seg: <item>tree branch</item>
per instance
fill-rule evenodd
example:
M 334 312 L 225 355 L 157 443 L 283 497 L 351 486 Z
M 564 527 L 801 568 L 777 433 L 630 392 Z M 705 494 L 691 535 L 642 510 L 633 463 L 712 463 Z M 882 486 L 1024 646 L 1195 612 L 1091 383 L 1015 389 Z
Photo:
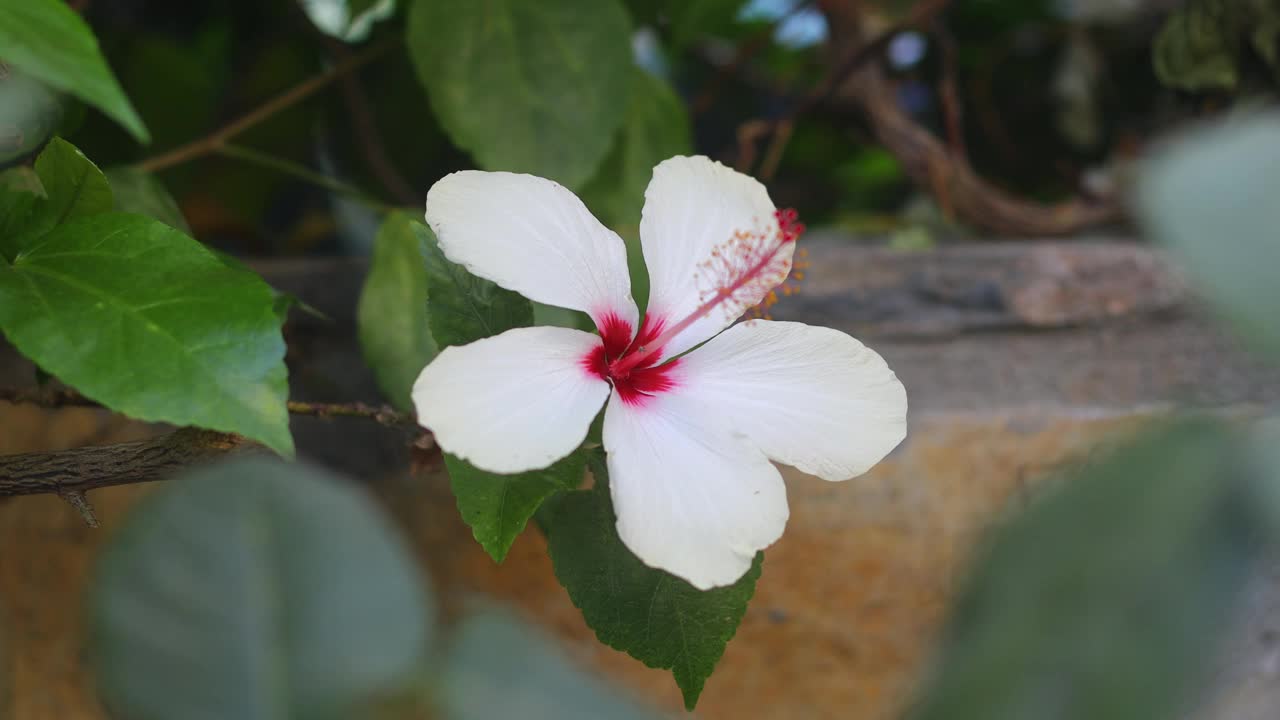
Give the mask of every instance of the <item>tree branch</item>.
M 919 0 L 904 19 L 867 42 L 857 45 L 856 49 L 828 72 L 822 81 L 784 113 L 770 120 L 753 120 L 743 124 L 738 133 L 740 149 L 737 168 L 746 173 L 756 158 L 755 144 L 760 138 L 771 137 L 773 144 L 766 156 L 773 158 L 772 166 L 774 170 L 796 120 L 830 98 L 841 86 L 844 81 L 865 65 L 879 58 L 897 35 L 907 30 L 919 28 L 931 23 L 949 4 L 951 0 Z M 835 0 L 819 0 L 818 5 L 830 18 Z
M 335 80 L 347 75 L 399 45 L 400 41 L 396 40 L 374 46 L 335 65 L 275 97 L 213 133 L 167 152 L 144 160 L 136 166 L 140 169 L 151 173 L 184 163 L 217 152 L 232 138 L 309 97 Z
M 339 403 L 325 403 L 289 401 L 286 406 L 290 414 L 323 418 L 348 417 L 370 419 L 387 426 L 417 426 L 415 414 L 398 411 L 388 405 L 372 405 L 361 402 Z M 29 404 L 47 408 L 72 407 L 102 407 L 99 403 L 69 388 L 0 388 L 0 400 L 16 404 Z
M 61 451 L 0 456 L 0 496 L 39 494 L 57 494 L 67 499 L 84 515 L 91 526 L 96 523 L 84 495 L 88 490 L 112 486 L 161 480 L 185 468 L 236 454 L 251 452 L 268 452 L 265 448 L 238 435 L 186 428 L 154 439 L 103 446 L 84 447 Z
M 902 109 L 892 86 L 878 63 L 868 63 L 861 68 L 851 60 L 842 64 L 842 68 L 854 67 L 858 69 L 837 82 L 840 93 L 854 102 L 867 117 L 875 134 L 884 147 L 898 159 L 907 175 L 918 185 L 930 191 L 958 218 L 997 234 L 1012 237 L 1040 237 L 1074 234 L 1082 229 L 1122 219 L 1122 208 L 1115 198 L 1096 200 L 1073 198 L 1048 206 L 1025 200 L 987 182 L 973 168 L 965 156 L 936 137 Z M 855 43 L 867 34 L 865 20 L 853 5 L 845 5 L 830 0 L 822 3 L 828 17 L 835 46 Z M 946 4 L 946 0 L 922 0 L 911 14 L 912 28 L 932 19 Z M 875 36 L 865 47 L 877 45 L 896 30 Z M 855 59 L 865 54 L 861 49 L 851 55 Z

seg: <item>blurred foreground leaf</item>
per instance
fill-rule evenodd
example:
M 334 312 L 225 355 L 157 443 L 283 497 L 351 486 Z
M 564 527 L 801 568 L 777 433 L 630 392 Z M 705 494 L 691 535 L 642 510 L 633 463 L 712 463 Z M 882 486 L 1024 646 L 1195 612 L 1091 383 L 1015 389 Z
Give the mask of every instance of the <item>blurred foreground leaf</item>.
M 911 718 L 918 720 L 954 719 L 1087 718 L 1091 720 L 1163 720 L 1176 717 L 1193 698 L 1237 594 L 1263 550 L 1264 526 L 1236 444 L 1216 424 L 1188 422 L 1145 437 L 1062 482 L 1005 525 L 996 530 L 953 609 L 936 672 Z
M 101 557 L 91 598 L 91 658 L 104 699 L 115 715 L 141 720 L 172 720 L 176 718 L 235 718 L 239 720 L 302 720 L 355 717 L 352 709 L 406 682 L 424 658 L 429 643 L 431 606 L 410 554 L 370 500 L 351 485 L 318 470 L 259 460 L 242 460 L 194 472 L 159 489 L 136 508 Z
M 442 715 L 446 720 L 493 720 L 499 718 L 519 718 L 526 720 L 641 720 L 658 716 L 642 709 L 598 678 L 573 666 L 554 643 L 534 628 L 498 611 L 485 609 L 467 616 L 456 630 L 440 684 Z
M 1276 323 L 1274 309 L 1280 305 L 1280 283 L 1276 282 L 1276 268 L 1280 267 L 1280 124 L 1280 113 L 1272 112 L 1252 117 L 1230 120 L 1186 135 L 1150 160 L 1140 178 L 1136 206 L 1148 231 L 1159 241 L 1169 246 L 1181 259 L 1185 269 L 1207 297 L 1236 323 L 1244 338 L 1280 356 L 1280 324 Z

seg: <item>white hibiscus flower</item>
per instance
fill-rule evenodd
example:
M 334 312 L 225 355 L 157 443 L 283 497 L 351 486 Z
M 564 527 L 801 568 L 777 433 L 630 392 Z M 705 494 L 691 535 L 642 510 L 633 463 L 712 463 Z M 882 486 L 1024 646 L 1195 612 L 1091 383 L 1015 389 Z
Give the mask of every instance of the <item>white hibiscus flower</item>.
M 733 583 L 747 571 L 756 552 L 780 538 L 789 512 L 778 462 L 828 480 L 844 480 L 864 473 L 905 438 L 907 401 L 904 388 L 880 356 L 843 332 L 798 323 L 752 320 L 728 327 L 788 276 L 799 230 L 793 211 L 778 212 L 761 183 L 704 157 L 676 157 L 658 164 L 646 192 L 640 234 L 652 295 L 642 324 L 632 296 L 623 240 L 596 220 L 577 197 L 557 183 L 531 175 L 473 171 L 453 173 L 434 185 L 427 196 L 426 218 L 446 256 L 475 274 L 539 302 L 585 312 L 595 321 L 599 335 L 560 327 L 527 327 L 445 350 L 423 370 L 412 391 L 418 416 L 444 450 L 490 472 L 513 473 L 546 467 L 577 449 L 606 401 L 603 434 L 619 536 L 642 561 L 704 589 Z

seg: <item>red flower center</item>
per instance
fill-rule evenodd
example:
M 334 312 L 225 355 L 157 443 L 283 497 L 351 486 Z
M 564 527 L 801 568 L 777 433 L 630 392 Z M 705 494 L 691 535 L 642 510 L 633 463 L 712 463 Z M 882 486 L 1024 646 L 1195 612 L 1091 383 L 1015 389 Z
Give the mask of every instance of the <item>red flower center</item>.
M 679 363 L 679 359 L 656 365 L 661 356 L 661 348 L 649 348 L 645 346 L 660 334 L 665 323 L 661 320 L 653 321 L 647 317 L 633 341 L 631 324 L 610 313 L 602 318 L 600 330 L 602 344 L 591 351 L 582 361 L 583 367 L 592 374 L 611 383 L 621 400 L 629 405 L 642 405 L 650 398 L 677 385 L 671 373 Z M 632 357 L 641 352 L 645 357 Z M 619 363 L 625 357 L 628 363 Z

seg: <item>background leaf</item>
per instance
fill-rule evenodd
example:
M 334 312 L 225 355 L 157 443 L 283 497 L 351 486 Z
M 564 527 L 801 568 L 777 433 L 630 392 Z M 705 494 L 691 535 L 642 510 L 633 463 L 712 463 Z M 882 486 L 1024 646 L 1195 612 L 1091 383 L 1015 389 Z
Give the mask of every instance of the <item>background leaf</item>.
M 1194 694 L 1236 596 L 1261 556 L 1265 527 L 1234 442 L 1214 424 L 1189 422 L 1152 434 L 1071 477 L 996 532 L 955 605 L 935 674 L 913 716 L 917 720 L 964 717 L 999 720 L 1034 717 L 1088 718 L 1096 720 L 1179 717 Z
M 526 327 L 533 324 L 533 311 L 531 303 L 518 293 L 504 289 L 489 281 L 473 275 L 461 266 L 451 262 L 445 257 L 433 234 L 425 225 L 415 222 L 415 229 L 424 239 L 428 288 L 428 313 L 431 333 L 438 347 L 443 348 L 452 345 L 462 345 L 518 327 Z
M 1275 280 L 1275 268 L 1280 266 L 1280 245 L 1276 234 L 1280 224 L 1280 203 L 1275 202 L 1275 188 L 1280 187 L 1280 113 L 1270 113 L 1227 122 L 1190 134 L 1147 161 L 1136 193 L 1139 215 L 1150 235 L 1167 246 L 1181 258 L 1185 270 L 1215 305 L 1233 319 L 1246 339 L 1275 354 L 1280 354 L 1280 331 L 1272 309 L 1280 305 L 1280 289 Z
M 68 221 L 111 211 L 114 203 L 112 189 L 104 174 L 73 145 L 60 138 L 54 137 L 36 158 L 35 171 L 40 180 L 46 196 L 44 202 L 37 202 L 32 215 L 23 228 L 15 249 L 19 252 L 50 230 Z
M 70 93 L 101 110 L 122 125 L 141 142 L 149 141 L 148 132 L 103 58 L 91 29 L 63 0 L 0 0 L 0 59 L 17 67 L 53 87 Z
M 4 217 L 0 219 L 0 258 L 11 260 L 53 228 L 69 220 L 110 211 L 113 204 L 112 190 L 102 172 L 70 143 L 55 137 L 49 142 L 36 159 L 34 169 L 14 168 L 6 171 L 4 187 L 0 187 L 0 210 L 4 210 Z
M 758 553 L 750 570 L 733 585 L 702 592 L 671 574 L 646 566 L 627 549 L 618 536 L 603 463 L 591 463 L 597 486 L 590 490 L 566 493 L 547 503 L 545 513 L 540 513 L 549 541 L 548 547 L 557 577 L 601 642 L 627 653 L 651 667 L 670 669 L 684 696 L 686 708 L 693 709 L 705 683 L 741 621 L 762 569 L 763 553 Z
M 166 485 L 136 508 L 102 555 L 91 597 L 91 658 L 104 699 L 118 716 L 146 720 L 207 717 L 246 720 L 284 720 L 351 717 L 352 708 L 406 680 L 423 659 L 429 643 L 431 606 L 414 561 L 371 501 L 354 487 L 318 470 L 259 460 L 244 460 L 202 470 Z
M 0 262 L 0 327 L 10 342 L 48 372 L 106 406 L 136 418 L 236 432 L 259 441 L 284 454 L 293 453 L 286 408 L 287 387 L 283 340 L 271 290 L 257 275 L 228 266 L 196 241 L 148 217 L 113 212 L 74 220 L 53 230 L 11 264 Z
M 618 0 L 538 0 L 492 0 L 481 3 L 464 0 L 417 0 L 411 7 L 408 26 L 409 49 L 420 78 L 428 90 L 437 118 L 456 144 L 471 153 L 481 168 L 529 173 L 555 180 L 572 189 L 586 181 L 603 159 L 626 110 L 616 99 L 632 79 L 629 18 Z
M 659 716 L 641 708 L 592 674 L 574 667 L 552 641 L 533 628 L 495 610 L 486 609 L 467 616 L 455 631 L 440 683 L 442 714 L 448 720 L 493 720 L 497 718 L 520 718 L 530 720 L 639 720 Z
M 410 393 L 418 374 L 438 354 L 437 345 L 431 334 L 428 318 L 428 280 L 425 245 L 432 240 L 427 227 L 406 213 L 393 212 L 382 224 L 375 239 L 370 267 L 360 298 L 357 311 L 358 331 L 361 347 L 383 393 L 395 406 L 405 411 L 412 408 Z
M 461 516 L 472 529 L 475 538 L 497 563 L 503 561 L 512 543 L 544 500 L 559 490 L 576 486 L 583 476 L 584 461 L 580 454 L 575 453 L 547 468 L 522 474 L 504 475 L 481 470 L 459 458 L 445 454 L 446 465 Z M 438 346 L 462 345 L 512 329 L 534 324 L 532 304 L 522 296 L 474 275 L 445 257 L 434 236 L 423 224 L 414 222 L 414 227 L 422 239 L 425 253 L 430 329 Z
M 148 216 L 190 236 L 191 230 L 176 201 L 158 178 L 151 174 L 132 166 L 120 166 L 104 171 L 114 194 L 114 206 L 116 210 L 135 213 Z
M 451 455 L 444 457 L 459 511 L 463 519 L 472 529 L 474 537 L 495 561 L 501 563 L 505 558 L 511 545 L 543 502 L 557 492 L 576 488 L 584 480 L 585 458 L 582 452 L 578 451 L 544 469 L 516 474 L 496 474 L 479 469 L 464 460 Z
M 639 239 L 639 226 L 645 191 L 657 164 L 669 157 L 691 153 L 692 143 L 688 115 L 682 101 L 665 81 L 635 67 L 626 118 L 612 148 L 594 177 L 583 187 L 580 196 L 602 222 L 619 233 L 626 243 L 633 295 L 639 307 L 646 307 L 650 283 Z
M 18 236 L 31 221 L 37 205 L 45 200 L 45 192 L 42 184 L 34 169 L 26 166 L 16 166 L 0 173 L 0 259 L 9 260 L 16 255 L 18 247 Z

